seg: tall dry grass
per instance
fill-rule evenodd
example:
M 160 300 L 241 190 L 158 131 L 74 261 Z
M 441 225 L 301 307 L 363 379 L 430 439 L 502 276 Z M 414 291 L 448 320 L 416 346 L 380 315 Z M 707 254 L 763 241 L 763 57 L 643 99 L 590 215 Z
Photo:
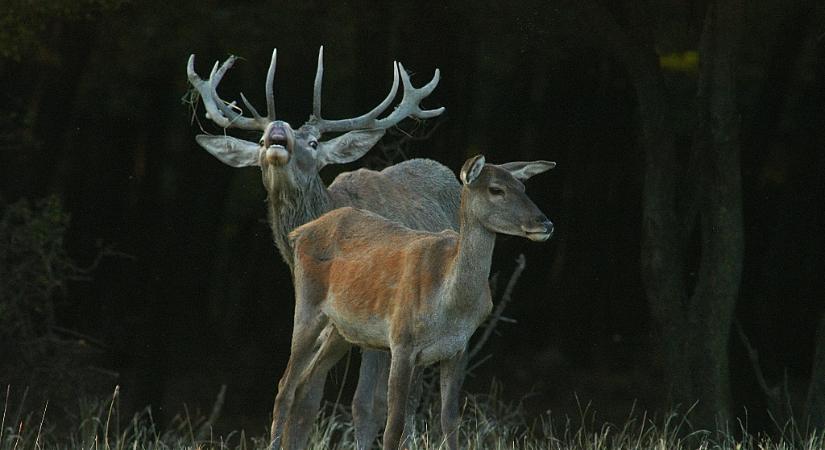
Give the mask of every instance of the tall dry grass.
M 596 414 L 590 406 L 582 406 L 577 417 L 555 417 L 550 413 L 534 418 L 527 417 L 519 403 L 509 403 L 502 400 L 495 387 L 488 394 L 468 395 L 463 403 L 460 441 L 462 448 L 472 450 L 577 450 L 680 450 L 697 449 L 748 450 L 825 449 L 825 430 L 804 432 L 793 422 L 779 425 L 770 433 L 752 433 L 743 422 L 713 430 L 696 430 L 690 425 L 689 412 L 654 416 L 641 411 L 631 410 L 623 424 L 597 423 Z M 0 425 L 0 450 L 52 449 L 57 450 L 103 450 L 266 449 L 267 437 L 263 430 L 248 433 L 242 430 L 216 436 L 212 430 L 216 415 L 192 417 L 186 409 L 165 425 L 157 424 L 149 407 L 126 417 L 121 415 L 116 388 L 111 398 L 101 401 L 79 400 L 76 414 L 69 418 L 71 426 L 56 427 L 49 415 L 48 405 L 29 412 L 10 404 L 7 387 Z M 316 422 L 308 448 L 312 450 L 355 448 L 349 412 L 339 405 L 328 404 Z M 407 448 L 411 450 L 432 450 L 445 448 L 438 429 L 437 404 L 417 416 Z M 66 417 L 60 419 L 65 425 Z

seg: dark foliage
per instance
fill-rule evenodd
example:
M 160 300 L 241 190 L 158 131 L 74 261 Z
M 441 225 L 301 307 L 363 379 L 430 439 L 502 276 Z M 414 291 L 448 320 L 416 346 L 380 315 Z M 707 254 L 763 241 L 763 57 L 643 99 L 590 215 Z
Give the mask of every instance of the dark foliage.
M 703 247 L 714 234 L 723 245 L 736 236 L 700 219 L 727 208 L 712 195 L 722 154 L 693 145 L 721 130 L 707 102 L 724 97 L 734 109 L 740 161 L 727 168 L 741 172 L 741 239 L 741 284 L 735 273 L 723 283 L 728 306 L 719 315 L 696 315 L 686 328 L 696 336 L 712 327 L 728 353 L 731 415 L 748 408 L 751 427 L 771 427 L 767 403 L 747 348 L 727 324 L 737 318 L 757 355 L 766 386 L 785 386 L 795 414 L 821 399 L 822 385 L 810 385 L 812 369 L 825 370 L 814 340 L 823 313 L 825 198 L 825 5 L 811 0 L 745 2 L 741 14 L 739 35 L 734 76 L 720 96 L 698 96 L 703 59 L 700 43 L 709 6 L 725 2 L 634 1 L 458 2 L 425 5 L 408 2 L 162 2 L 80 1 L 30 2 L 13 0 L 0 14 L 0 195 L 4 200 L 4 232 L 23 236 L 3 241 L 2 300 L 3 340 L 1 369 L 23 385 L 53 356 L 55 367 L 96 365 L 118 373 L 125 406 L 157 405 L 158 420 L 184 402 L 207 407 L 221 384 L 228 385 L 223 425 L 263 427 L 287 356 L 292 314 L 291 280 L 273 245 L 266 223 L 259 172 L 226 168 L 193 143 L 200 129 L 220 133 L 187 104 L 186 59 L 196 52 L 200 71 L 231 53 L 243 57 L 221 83 L 222 96 L 234 100 L 242 90 L 256 106 L 263 104 L 264 76 L 272 47 L 279 47 L 276 100 L 279 117 L 298 125 L 309 116 L 316 51 L 325 44 L 325 113 L 331 117 L 353 116 L 371 108 L 391 84 L 390 61 L 401 60 L 419 84 L 438 66 L 444 78 L 425 106 L 446 106 L 444 117 L 423 123 L 406 122 L 360 162 L 323 171 L 324 179 L 361 166 L 376 167 L 400 157 L 431 157 L 455 169 L 469 156 L 482 151 L 490 161 L 547 159 L 559 162 L 552 176 L 529 183 L 528 192 L 557 225 L 556 237 L 543 246 L 502 237 L 493 270 L 509 270 L 515 254 L 524 253 L 529 263 L 504 314 L 518 323 L 501 323 L 488 343 L 494 359 L 478 368 L 467 389 L 486 388 L 491 377 L 502 378 L 508 396 L 537 392 L 524 401 L 528 412 L 576 412 L 576 398 L 593 403 L 606 419 L 621 420 L 635 399 L 641 408 L 665 408 L 668 369 L 687 374 L 666 359 L 661 316 L 642 273 L 651 256 L 643 245 L 657 192 L 683 207 L 701 185 L 698 212 L 678 216 L 694 220 L 677 239 L 680 260 L 673 275 L 681 279 L 677 298 L 680 308 L 703 286 Z M 106 259 L 90 282 L 70 283 L 98 256 L 100 241 L 111 242 L 135 259 Z M 658 141 L 644 134 L 651 122 L 664 127 Z M 58 195 L 64 204 L 22 202 Z M 657 173 L 666 193 L 651 186 L 649 175 Z M 658 91 L 640 87 L 653 72 Z M 640 67 L 632 50 L 646 51 Z
M 58 314 L 70 283 L 74 281 L 89 281 L 88 275 L 94 267 L 82 268 L 65 252 L 64 237 L 71 221 L 58 198 L 51 196 L 32 204 L 24 199 L 11 204 L 0 203 L 0 340 L 4 344 L 0 349 L 0 377 L 6 385 L 29 387 L 35 405 L 49 399 L 63 406 L 81 396 L 100 394 L 106 383 L 112 380 L 112 374 L 95 367 L 102 352 L 99 343 L 72 330 L 59 325 Z

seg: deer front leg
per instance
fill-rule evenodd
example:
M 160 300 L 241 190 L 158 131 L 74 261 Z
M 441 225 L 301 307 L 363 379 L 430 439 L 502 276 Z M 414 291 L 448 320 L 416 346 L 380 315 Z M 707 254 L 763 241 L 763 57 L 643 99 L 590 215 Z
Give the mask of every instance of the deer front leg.
M 424 366 L 414 366 L 412 370 L 410 389 L 408 395 L 406 411 L 406 420 L 404 430 L 402 437 L 402 442 L 408 442 L 408 439 L 414 438 L 417 432 L 416 427 L 415 416 L 422 399 L 423 391 L 423 384 Z
M 390 356 L 388 352 L 375 350 L 363 350 L 358 382 L 352 404 L 352 410 L 356 439 L 356 450 L 367 450 L 372 446 L 380 429 L 386 421 L 388 381 L 390 361 Z M 415 414 L 419 405 L 423 389 L 423 370 L 416 366 L 413 371 L 410 393 L 408 397 L 404 432 L 401 440 L 405 441 L 415 432 L 414 425 Z
M 391 359 L 388 386 L 388 416 L 383 438 L 383 450 L 397 450 L 402 443 L 401 438 L 404 430 L 405 420 L 405 414 L 413 370 L 413 363 L 411 351 L 404 347 L 391 349 Z
M 388 379 L 390 364 L 390 354 L 384 351 L 364 349 L 362 353 L 358 381 L 352 404 L 353 423 L 355 428 L 356 446 L 357 450 L 366 450 L 370 448 L 375 440 L 379 430 L 386 420 L 387 406 Z
M 274 450 L 280 450 L 285 427 L 291 415 L 296 391 L 302 382 L 305 372 L 313 361 L 319 337 L 326 323 L 326 318 L 314 310 L 302 309 L 299 304 L 296 309 L 290 357 L 284 373 L 279 382 L 278 389 L 273 408 L 273 419 L 271 427 L 271 443 L 270 448 Z
M 462 351 L 453 357 L 441 362 L 440 369 L 441 411 L 441 425 L 443 436 L 449 449 L 454 450 L 458 449 L 459 400 L 460 391 L 463 379 L 463 375 L 465 363 L 465 352 Z
M 309 365 L 313 358 L 313 349 L 318 333 L 312 333 L 316 330 L 308 330 L 309 332 L 294 333 L 292 349 L 287 367 L 279 382 L 278 389 L 273 408 L 273 416 L 271 428 L 271 450 L 281 450 L 281 442 L 287 422 L 292 414 L 293 405 L 296 390 L 299 386 L 301 375 Z
M 306 448 L 308 439 L 319 410 L 324 386 L 328 372 L 346 353 L 351 346 L 337 331 L 331 323 L 324 330 L 320 338 L 321 344 L 312 361 L 306 371 L 301 377 L 302 381 L 296 391 L 292 415 L 290 415 L 283 439 L 287 444 L 284 448 L 297 450 Z

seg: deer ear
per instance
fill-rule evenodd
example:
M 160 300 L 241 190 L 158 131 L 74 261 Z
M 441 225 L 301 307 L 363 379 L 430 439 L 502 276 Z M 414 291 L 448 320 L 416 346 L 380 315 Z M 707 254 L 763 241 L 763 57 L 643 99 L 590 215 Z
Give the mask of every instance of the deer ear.
M 342 164 L 351 162 L 360 158 L 364 155 L 382 138 L 386 130 L 382 129 L 374 129 L 370 130 L 358 130 L 349 132 L 330 140 L 319 143 L 318 152 L 318 157 L 319 169 L 329 164 Z
M 460 173 L 460 178 L 463 184 L 467 185 L 472 183 L 480 174 L 485 164 L 485 159 L 483 155 L 477 155 L 465 161 Z
M 555 162 L 539 160 L 540 161 L 522 162 L 515 162 L 505 163 L 498 166 L 508 171 L 518 180 L 527 180 L 533 176 L 554 168 L 557 164 Z
M 254 143 L 229 136 L 217 135 L 197 135 L 195 139 L 198 144 L 224 163 L 233 167 L 238 167 L 259 166 L 259 145 Z

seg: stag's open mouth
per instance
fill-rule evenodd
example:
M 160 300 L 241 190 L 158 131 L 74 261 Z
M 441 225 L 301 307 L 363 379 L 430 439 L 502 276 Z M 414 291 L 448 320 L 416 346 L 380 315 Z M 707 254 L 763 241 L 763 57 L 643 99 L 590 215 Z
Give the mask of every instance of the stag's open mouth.
M 284 165 L 289 161 L 291 150 L 291 131 L 286 123 L 277 122 L 273 122 L 266 131 L 263 143 L 266 149 L 266 158 L 271 164 L 278 165 Z
M 288 125 L 282 122 L 273 122 L 269 127 L 265 134 L 264 142 L 267 147 L 274 146 L 280 146 L 285 148 L 288 146 L 290 135 L 290 130 L 288 129 Z
M 278 146 L 286 148 L 288 145 L 288 137 L 284 129 L 280 127 L 273 127 L 272 131 L 269 135 L 267 140 L 268 146 Z

